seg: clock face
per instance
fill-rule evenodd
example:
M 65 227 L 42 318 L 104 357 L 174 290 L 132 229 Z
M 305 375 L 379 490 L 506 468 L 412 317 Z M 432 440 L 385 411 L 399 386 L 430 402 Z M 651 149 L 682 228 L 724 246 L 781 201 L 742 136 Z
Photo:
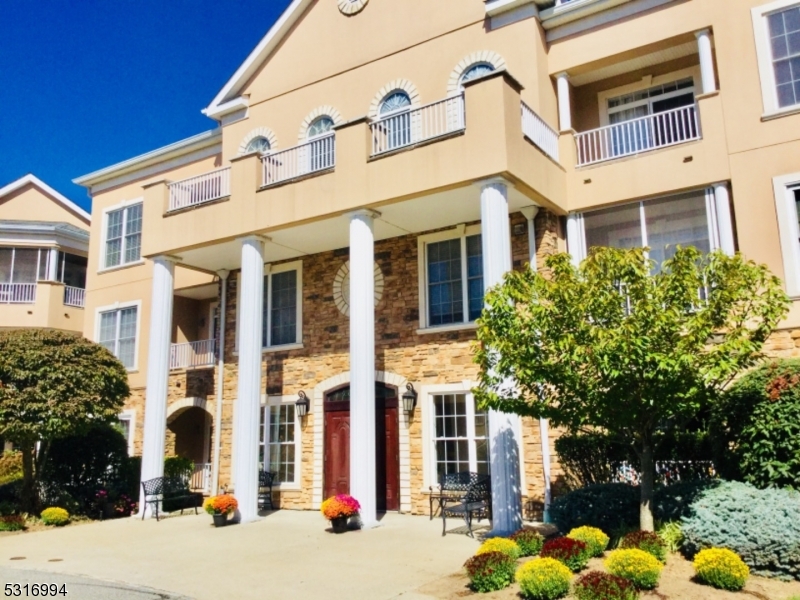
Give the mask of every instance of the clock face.
M 367 4 L 369 0 L 337 0 L 338 5 L 339 9 L 343 14 L 348 15 L 353 15 L 361 11 Z
M 349 316 L 350 310 L 350 263 L 348 260 L 339 270 L 334 280 L 333 289 L 333 295 L 335 303 L 342 314 Z M 374 290 L 375 303 L 376 307 L 382 298 L 384 287 L 384 276 L 377 262 L 374 266 L 375 287 Z

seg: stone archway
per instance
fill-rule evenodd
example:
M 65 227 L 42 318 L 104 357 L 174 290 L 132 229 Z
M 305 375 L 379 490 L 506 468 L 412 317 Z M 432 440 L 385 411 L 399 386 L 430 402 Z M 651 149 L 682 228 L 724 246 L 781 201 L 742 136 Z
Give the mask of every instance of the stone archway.
M 167 412 L 167 447 L 177 456 L 188 458 L 197 464 L 206 464 L 211 462 L 211 429 L 213 422 L 213 417 L 207 406 L 206 400 L 198 397 L 185 398 L 169 405 Z

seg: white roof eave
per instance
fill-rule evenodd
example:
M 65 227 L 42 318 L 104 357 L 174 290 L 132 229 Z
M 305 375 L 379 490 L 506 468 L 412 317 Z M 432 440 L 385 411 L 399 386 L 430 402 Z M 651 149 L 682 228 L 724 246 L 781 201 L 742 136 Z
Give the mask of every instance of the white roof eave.
M 12 182 L 0 189 L 0 198 L 1 198 L 19 189 L 26 185 L 31 184 L 43 191 L 55 199 L 69 210 L 75 213 L 90 223 L 91 221 L 91 215 L 83 209 L 48 185 L 33 174 L 28 174 L 19 179 Z

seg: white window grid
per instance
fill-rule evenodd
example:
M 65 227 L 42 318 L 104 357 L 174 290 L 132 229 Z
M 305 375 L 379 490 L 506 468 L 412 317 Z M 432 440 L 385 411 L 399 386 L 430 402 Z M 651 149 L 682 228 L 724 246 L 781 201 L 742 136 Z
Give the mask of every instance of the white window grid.
M 99 312 L 98 337 L 98 342 L 105 347 L 120 360 L 125 367 L 130 370 L 135 368 L 138 336 L 138 306 L 127 306 Z
M 784 274 L 783 278 L 786 288 L 787 294 L 794 299 L 800 298 L 800 218 L 798 202 L 800 198 L 800 172 L 773 178 L 773 183 Z
M 275 483 L 280 486 L 290 487 L 299 485 L 300 469 L 300 434 L 299 419 L 296 413 L 293 397 L 270 397 L 262 404 L 260 417 L 259 436 L 259 469 L 276 473 Z
M 114 210 L 110 210 L 106 213 L 104 254 L 104 268 L 110 268 L 141 261 L 141 241 L 143 210 L 143 203 L 135 203 Z
M 776 0 L 769 3 L 756 6 L 751 9 L 759 73 L 764 111 L 761 119 L 767 119 L 779 117 L 785 114 L 792 114 L 800 111 L 800 102 L 782 106 L 779 99 L 778 82 L 775 67 L 775 59 L 769 21 L 770 16 L 800 7 L 800 3 L 796 0 Z M 777 60 L 781 60 L 787 57 L 781 57 Z
M 437 481 L 443 472 L 452 473 L 466 471 L 488 474 L 490 470 L 488 431 L 488 416 L 486 411 L 476 410 L 473 394 L 462 392 L 431 394 L 431 414 L 433 418 L 433 452 Z M 450 460 L 447 455 L 447 447 L 455 449 L 455 460 Z M 445 414 L 446 405 L 451 406 L 451 414 Z M 461 455 L 465 449 L 467 456 Z

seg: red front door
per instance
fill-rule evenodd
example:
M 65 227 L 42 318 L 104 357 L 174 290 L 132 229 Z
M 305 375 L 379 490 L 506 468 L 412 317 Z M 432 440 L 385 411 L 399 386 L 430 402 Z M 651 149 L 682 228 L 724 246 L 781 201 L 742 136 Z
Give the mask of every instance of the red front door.
M 378 511 L 399 510 L 400 503 L 399 492 L 399 458 L 398 403 L 396 389 L 377 382 L 376 387 L 376 502 Z M 329 393 L 326 397 L 325 407 L 324 497 L 342 493 L 349 493 L 350 464 L 349 463 L 350 417 L 349 386 Z

